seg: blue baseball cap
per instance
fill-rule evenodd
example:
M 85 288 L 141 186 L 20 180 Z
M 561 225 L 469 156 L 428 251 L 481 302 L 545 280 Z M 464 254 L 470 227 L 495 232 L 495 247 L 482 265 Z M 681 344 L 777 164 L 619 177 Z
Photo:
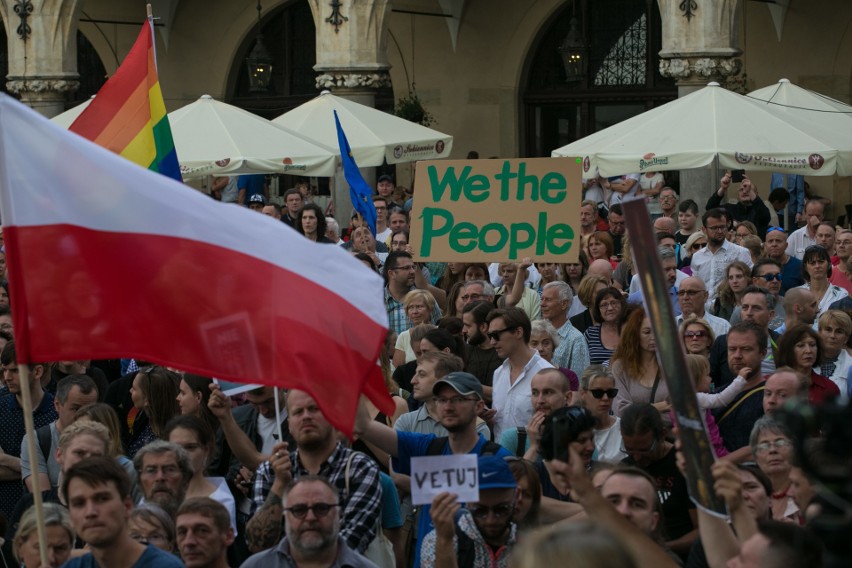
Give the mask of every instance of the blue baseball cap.
M 479 486 L 480 490 L 487 489 L 517 488 L 517 483 L 507 462 L 502 457 L 494 456 L 480 456 L 478 459 L 479 481 Z

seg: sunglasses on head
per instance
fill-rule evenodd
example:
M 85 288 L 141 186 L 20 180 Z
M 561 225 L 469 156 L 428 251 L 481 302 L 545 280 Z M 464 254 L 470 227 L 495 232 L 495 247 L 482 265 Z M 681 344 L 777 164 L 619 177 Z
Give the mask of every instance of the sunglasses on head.
M 609 399 L 614 399 L 618 392 L 618 388 L 611 388 L 609 389 L 589 389 L 588 392 L 592 394 L 595 399 L 602 399 L 605 394 Z
M 771 226 L 769 227 L 768 227 L 766 232 L 767 236 L 770 232 L 774 231 L 778 231 L 786 234 L 786 230 L 782 228 L 777 226 Z

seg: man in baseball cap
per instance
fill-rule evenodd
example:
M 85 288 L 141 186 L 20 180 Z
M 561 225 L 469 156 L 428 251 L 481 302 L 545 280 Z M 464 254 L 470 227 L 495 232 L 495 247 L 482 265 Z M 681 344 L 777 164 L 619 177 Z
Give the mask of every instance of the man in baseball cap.
M 463 510 L 454 494 L 443 493 L 435 497 L 431 506 L 431 517 L 435 528 L 424 539 L 421 551 L 421 566 L 443 566 L 451 558 L 456 558 L 459 568 L 470 568 L 484 565 L 507 566 L 508 557 L 515 542 L 516 526 L 512 521 L 515 510 L 517 484 L 506 460 L 497 456 L 480 456 L 478 460 L 479 492 L 479 502 L 468 504 Z M 454 546 L 454 536 L 459 538 Z
M 472 374 L 461 372 L 451 372 L 435 383 L 432 391 L 438 422 L 448 431 L 448 436 L 439 438 L 433 434 L 420 434 L 413 432 L 397 431 L 373 419 L 368 410 L 365 401 L 361 401 L 355 425 L 355 433 L 366 442 L 373 444 L 393 457 L 393 470 L 402 475 L 411 475 L 411 458 L 430 455 L 470 454 L 502 457 L 511 455 L 505 448 L 487 440 L 477 432 L 477 416 L 484 408 L 481 384 Z M 423 537 L 433 530 L 428 505 L 422 507 L 417 522 L 417 549 L 419 552 Z M 414 568 L 432 566 L 435 564 L 415 562 Z M 494 520 L 486 515 L 485 522 L 490 523 Z M 422 558 L 418 553 L 415 560 Z M 500 517 L 501 523 L 507 519 Z

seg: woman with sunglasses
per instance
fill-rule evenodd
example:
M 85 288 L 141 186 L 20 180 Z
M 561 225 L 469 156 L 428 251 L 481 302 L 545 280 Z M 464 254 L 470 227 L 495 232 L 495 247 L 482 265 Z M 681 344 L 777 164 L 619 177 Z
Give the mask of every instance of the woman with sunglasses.
M 147 415 L 148 423 L 140 432 L 132 432 L 132 438 L 127 445 L 127 455 L 132 458 L 139 449 L 148 443 L 162 437 L 167 422 L 173 417 L 181 413 L 177 400 L 180 379 L 177 374 L 161 366 L 142 367 L 134 378 L 130 391 L 130 395 L 135 409 Z
M 627 456 L 621 451 L 622 439 L 618 417 L 611 415 L 613 402 L 618 393 L 614 379 L 601 365 L 591 365 L 584 370 L 580 379 L 580 404 L 591 413 L 595 420 L 594 437 L 596 452 L 595 461 L 617 463 Z
M 679 264 L 678 268 L 686 274 L 692 275 L 692 271 L 691 266 L 692 256 L 703 248 L 707 246 L 707 237 L 703 232 L 699 231 L 689 236 L 681 250 L 683 251 L 685 256 L 679 260 Z
M 848 296 L 848 292 L 844 289 L 829 282 L 832 272 L 831 257 L 826 249 L 818 245 L 814 245 L 807 248 L 802 259 L 802 276 L 806 283 L 800 287 L 811 291 L 818 301 L 818 310 L 816 316 L 818 317 L 830 308 L 831 304 Z
M 715 339 L 714 333 L 708 322 L 702 318 L 698 318 L 695 314 L 691 314 L 682 321 L 680 325 L 680 333 L 688 354 L 695 354 L 709 357 L 710 351 Z

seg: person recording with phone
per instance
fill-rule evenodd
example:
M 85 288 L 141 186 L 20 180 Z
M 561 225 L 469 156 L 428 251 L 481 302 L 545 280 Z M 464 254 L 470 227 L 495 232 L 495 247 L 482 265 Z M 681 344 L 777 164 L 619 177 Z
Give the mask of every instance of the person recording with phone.
M 766 231 L 770 224 L 771 214 L 768 208 L 758 194 L 757 188 L 747 176 L 743 170 L 725 171 L 720 181 L 720 188 L 709 197 L 705 209 L 724 208 L 730 215 L 732 220 L 739 222 L 744 221 L 750 221 L 756 226 L 758 236 L 763 240 L 766 236 Z M 723 201 L 732 182 L 739 184 L 736 202 L 728 203 Z

